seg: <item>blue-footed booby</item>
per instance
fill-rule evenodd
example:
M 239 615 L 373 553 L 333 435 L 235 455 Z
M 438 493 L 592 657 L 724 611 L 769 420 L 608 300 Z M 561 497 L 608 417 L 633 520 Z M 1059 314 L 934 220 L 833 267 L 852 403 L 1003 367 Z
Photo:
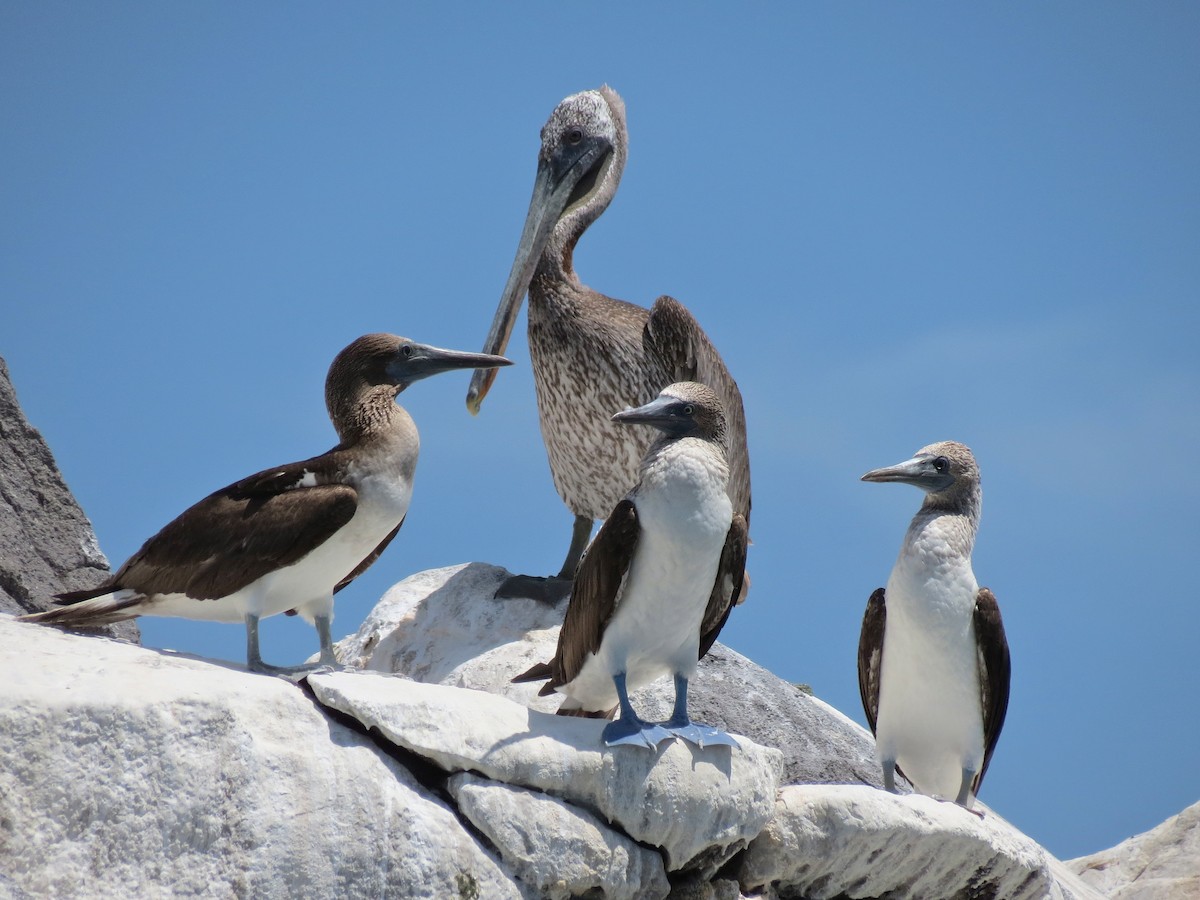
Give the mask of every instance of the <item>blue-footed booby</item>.
M 67 605 L 21 618 L 64 626 L 90 626 L 150 615 L 245 623 L 249 669 L 271 673 L 297 673 L 307 667 L 281 668 L 264 664 L 259 653 L 259 619 L 284 612 L 296 612 L 316 627 L 320 641 L 320 665 L 335 665 L 331 636 L 333 596 L 368 568 L 397 534 L 409 506 L 419 448 L 419 433 L 410 415 L 395 402 L 398 394 L 417 380 L 448 370 L 509 365 L 503 357 L 439 349 L 390 334 L 370 334 L 357 339 L 337 355 L 326 376 L 326 404 L 340 443 L 320 456 L 260 471 L 219 490 L 189 508 L 150 539 L 117 572 L 95 588 L 57 595 Z
M 1010 657 L 999 608 L 991 591 L 978 585 L 970 561 L 980 519 L 982 498 L 978 466 L 970 450 L 960 443 L 948 441 L 927 445 L 906 462 L 865 473 L 862 481 L 911 483 L 925 491 L 925 499 L 911 523 L 885 589 L 877 589 L 869 599 L 861 632 L 858 657 L 859 685 L 866 715 L 875 737 L 886 789 L 895 791 L 895 771 L 900 770 L 920 792 L 972 808 L 1002 728 L 1009 699 Z
M 687 688 L 699 661 L 716 639 L 740 593 L 746 543 L 745 516 L 735 512 L 728 494 L 727 423 L 720 397 L 708 387 L 691 382 L 668 385 L 652 402 L 611 416 L 619 425 L 650 425 L 660 432 L 642 460 L 638 482 L 611 512 L 579 566 L 554 659 L 517 676 L 515 682 L 549 679 L 539 694 L 558 692 L 567 695 L 558 714 L 608 718 L 619 705 L 620 717 L 606 726 L 602 734 L 607 745 L 630 744 L 652 747 L 672 735 L 699 745 L 737 743 L 718 729 L 690 722 L 687 711 Z M 670 672 L 674 677 L 676 695 L 672 718 L 660 724 L 642 722 L 632 707 L 627 692 Z
M 646 403 L 672 382 L 695 381 L 708 385 L 721 397 L 728 423 L 729 492 L 735 511 L 749 522 L 751 501 L 749 462 L 742 397 L 718 352 L 687 308 L 669 296 L 659 297 L 650 310 L 603 295 L 582 284 L 573 267 L 573 250 L 586 228 L 602 214 L 615 195 L 626 160 L 628 141 L 623 100 L 605 85 L 564 98 L 544 124 L 532 197 L 512 268 L 484 346 L 484 353 L 503 353 L 527 291 L 529 298 L 528 334 L 541 428 L 555 487 L 575 517 L 572 541 L 558 579 L 572 579 L 595 520 L 606 516 L 637 480 L 639 465 L 654 436 L 650 427 L 619 428 L 610 421 L 610 412 L 631 402 Z M 565 589 L 520 575 L 500 589 L 498 596 L 555 595 Z M 468 409 L 477 413 L 496 376 L 491 370 L 474 373 L 467 397 Z

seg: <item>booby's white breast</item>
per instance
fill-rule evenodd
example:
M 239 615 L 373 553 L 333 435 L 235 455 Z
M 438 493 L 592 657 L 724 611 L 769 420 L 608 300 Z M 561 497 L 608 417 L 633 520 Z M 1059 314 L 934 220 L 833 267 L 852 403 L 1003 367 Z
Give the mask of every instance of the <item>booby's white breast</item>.
M 984 748 L 977 656 L 973 617 L 978 586 L 968 558 L 956 550 L 942 526 L 946 519 L 937 519 L 910 533 L 887 583 L 885 630 L 876 739 L 880 758 L 894 758 L 907 777 L 924 793 L 952 799 L 958 794 L 964 768 L 977 771 L 982 763 Z
M 732 520 L 732 506 L 726 491 L 727 467 L 703 442 L 684 439 L 665 446 L 661 455 L 644 470 L 641 482 L 633 494 L 641 535 L 615 612 L 604 633 L 599 652 L 587 659 L 576 679 L 559 689 L 590 709 L 605 709 L 617 704 L 612 675 L 624 670 L 630 690 L 673 671 L 690 678 L 697 668 L 700 625 L 715 581 L 720 555 Z

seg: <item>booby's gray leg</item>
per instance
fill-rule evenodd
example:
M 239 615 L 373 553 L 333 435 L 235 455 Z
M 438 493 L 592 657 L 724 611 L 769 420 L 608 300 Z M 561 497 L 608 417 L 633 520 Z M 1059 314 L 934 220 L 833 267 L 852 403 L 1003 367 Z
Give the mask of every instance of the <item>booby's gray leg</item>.
M 314 624 L 318 634 L 320 645 L 319 666 L 337 667 L 338 663 L 333 649 L 331 631 L 331 625 L 332 617 L 327 615 L 315 615 Z
M 259 616 L 247 612 L 244 618 L 247 635 L 247 666 L 252 671 L 263 672 L 267 670 L 261 658 L 259 639 Z
M 958 795 L 955 800 L 958 805 L 967 806 L 970 795 L 971 787 L 975 773 L 971 770 L 963 768 L 962 771 L 962 779 Z
M 575 573 L 592 532 L 593 520 L 585 516 L 575 515 L 571 544 L 559 575 L 550 577 L 523 575 L 514 575 L 505 580 L 493 595 L 495 599 L 529 598 L 554 606 L 570 593 Z
M 713 727 L 692 722 L 687 712 L 688 679 L 679 674 L 674 674 L 675 702 L 670 719 L 662 725 L 672 735 L 702 748 L 708 745 L 719 745 L 738 747 L 737 741 L 725 732 Z
M 245 616 L 247 636 L 247 665 L 251 671 L 269 675 L 288 676 L 310 673 L 325 666 L 337 666 L 333 654 L 330 627 L 332 619 L 328 616 L 317 616 L 313 618 L 321 641 L 321 655 L 319 663 L 288 667 L 273 666 L 262 661 L 260 650 L 259 637 L 259 616 L 248 612 Z
M 896 763 L 895 759 L 882 759 L 882 769 L 884 785 L 884 789 L 892 793 L 897 793 L 895 781 L 895 775 Z
M 627 744 L 655 749 L 658 743 L 671 737 L 670 733 L 660 725 L 645 722 L 638 717 L 629 700 L 626 685 L 626 674 L 622 672 L 613 676 L 619 702 L 619 717 L 605 726 L 601 736 L 607 746 L 614 746 Z

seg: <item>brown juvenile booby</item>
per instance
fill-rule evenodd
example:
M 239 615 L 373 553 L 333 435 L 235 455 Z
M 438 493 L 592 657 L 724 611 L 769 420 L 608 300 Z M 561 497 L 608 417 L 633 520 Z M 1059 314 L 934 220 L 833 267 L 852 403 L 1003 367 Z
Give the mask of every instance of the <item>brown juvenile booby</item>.
M 410 415 L 395 402 L 399 393 L 418 380 L 448 370 L 509 365 L 503 357 L 439 349 L 387 333 L 361 336 L 337 355 L 326 378 L 326 404 L 340 443 L 322 455 L 258 472 L 219 490 L 192 506 L 151 538 L 112 576 L 95 588 L 58 595 L 65 606 L 21 617 L 25 620 L 68 626 L 90 626 L 150 615 L 246 623 L 248 667 L 256 671 L 280 673 L 301 672 L 305 667 L 281 668 L 264 664 L 259 653 L 259 618 L 294 611 L 316 626 L 320 641 L 320 665 L 335 665 L 331 636 L 333 596 L 368 568 L 396 535 L 408 510 L 419 449 L 418 431 Z
M 669 385 L 650 403 L 612 416 L 621 425 L 649 425 L 661 432 L 642 461 L 639 481 L 613 509 L 579 566 L 553 661 L 536 665 L 512 680 L 518 682 L 548 679 L 539 694 L 558 692 L 567 695 L 558 714 L 608 717 L 619 704 L 621 717 L 604 727 L 605 743 L 651 746 L 672 735 L 700 745 L 737 743 L 718 729 L 690 722 L 687 712 L 687 688 L 698 662 L 714 642 L 740 592 L 746 542 L 746 518 L 734 511 L 728 495 L 727 424 L 718 394 L 696 382 Z M 672 718 L 660 724 L 642 722 L 631 706 L 627 692 L 669 672 L 674 676 L 676 695 Z
M 859 685 L 866 715 L 875 737 L 886 789 L 895 791 L 894 773 L 898 768 L 920 792 L 972 807 L 1002 729 L 1009 699 L 1010 657 L 999 609 L 992 591 L 978 586 L 970 561 L 979 523 L 982 499 L 978 466 L 968 447 L 949 440 L 924 447 L 909 461 L 863 474 L 863 481 L 909 483 L 925 491 L 925 500 L 910 525 L 886 587 L 872 593 L 864 616 L 858 654 Z
M 637 480 L 639 464 L 653 438 L 652 428 L 616 428 L 608 413 L 632 401 L 647 402 L 671 382 L 696 381 L 710 386 L 722 399 L 728 424 L 730 478 L 729 492 L 735 511 L 749 522 L 751 501 L 749 463 L 742 397 L 718 352 L 689 311 L 672 297 L 661 296 L 650 310 L 602 295 L 581 283 L 573 267 L 573 249 L 587 227 L 603 213 L 615 195 L 626 160 L 628 140 L 624 104 L 616 92 L 605 86 L 564 98 L 543 127 L 534 188 L 518 249 L 483 352 L 503 353 L 527 291 L 529 298 L 528 336 L 542 433 L 556 489 L 575 517 L 572 542 L 558 578 L 572 578 L 595 519 L 604 517 Z M 495 372 L 480 370 L 473 375 L 466 401 L 470 411 L 477 413 L 495 378 Z M 521 575 L 501 589 L 500 596 L 554 595 L 555 589 Z

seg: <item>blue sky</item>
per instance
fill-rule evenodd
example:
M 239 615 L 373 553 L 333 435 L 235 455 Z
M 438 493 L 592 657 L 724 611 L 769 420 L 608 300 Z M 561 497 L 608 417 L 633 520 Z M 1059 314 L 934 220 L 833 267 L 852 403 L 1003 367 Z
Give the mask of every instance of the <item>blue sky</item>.
M 1200 540 L 1200 353 L 1200 7 L 1185 3 L 683 5 L 483 4 L 41 4 L 0 6 L 0 344 L 28 417 L 43 432 L 114 565 L 191 502 L 248 472 L 322 451 L 334 442 L 321 397 L 327 364 L 356 335 L 379 330 L 468 351 L 480 348 L 511 262 L 531 190 L 540 126 L 563 95 L 609 82 L 627 101 L 631 154 L 617 201 L 581 242 L 575 262 L 586 284 L 640 304 L 668 292 L 689 306 L 721 350 L 745 393 L 755 482 L 752 595 L 722 633 L 726 643 L 862 721 L 854 667 L 858 630 L 868 593 L 884 583 L 919 495 L 914 488 L 860 484 L 858 476 L 938 439 L 959 439 L 976 450 L 986 495 L 974 569 L 1000 600 L 1014 659 L 1012 702 L 982 799 L 1063 858 L 1103 849 L 1200 800 L 1197 628 L 1192 583 Z M 335 637 L 353 631 L 388 585 L 415 571 L 477 559 L 536 574 L 558 569 L 571 521 L 553 489 L 538 429 L 523 323 L 479 419 L 465 412 L 465 372 L 424 381 L 400 397 L 421 428 L 423 447 L 408 524 L 374 569 L 338 597 Z M 142 619 L 145 642 L 238 661 L 245 656 L 240 627 Z M 267 660 L 294 662 L 316 649 L 313 630 L 280 616 L 262 628 Z

